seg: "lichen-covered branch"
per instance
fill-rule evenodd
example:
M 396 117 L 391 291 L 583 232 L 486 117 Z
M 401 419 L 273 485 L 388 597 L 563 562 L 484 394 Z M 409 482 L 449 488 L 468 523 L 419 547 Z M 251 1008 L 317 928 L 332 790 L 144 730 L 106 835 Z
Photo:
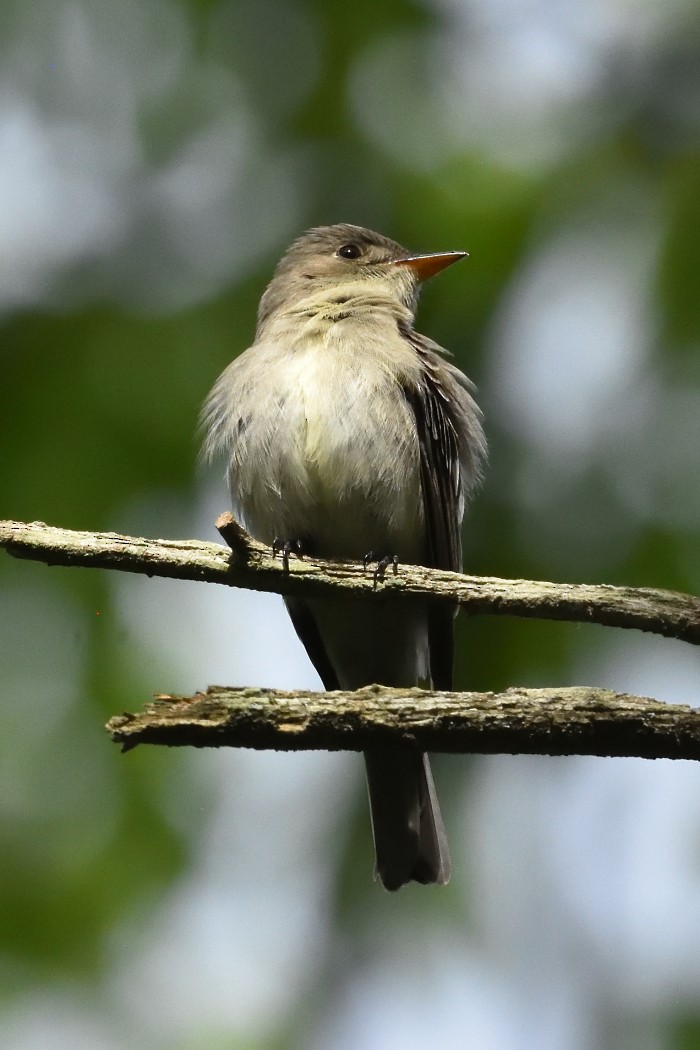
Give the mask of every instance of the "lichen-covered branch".
M 213 583 L 296 596 L 329 594 L 362 595 L 374 601 L 427 599 L 455 603 L 470 614 L 486 614 L 587 622 L 643 630 L 700 644 L 700 600 L 692 596 L 666 590 L 479 577 L 401 564 L 397 575 L 389 574 L 377 588 L 359 564 L 292 558 L 286 572 L 279 558 L 273 558 L 269 548 L 253 540 L 226 514 L 216 522 L 229 547 L 193 540 L 154 540 L 107 533 L 78 532 L 48 526 L 42 523 L 0 522 L 0 545 L 15 557 L 35 559 L 53 565 L 93 567 Z
M 126 749 L 139 743 L 293 749 L 361 750 L 378 746 L 408 746 L 433 751 L 456 752 L 618 755 L 700 759 L 700 711 L 647 699 L 588 688 L 512 689 L 502 693 L 439 693 L 371 687 L 352 693 L 292 693 L 255 689 L 228 690 L 214 687 L 192 698 L 160 697 L 141 714 L 112 718 L 107 729 Z M 378 585 L 356 564 L 292 558 L 287 572 L 271 551 L 248 536 L 227 514 L 216 522 L 229 547 L 197 541 L 151 540 L 107 533 L 73 532 L 38 523 L 0 522 L 0 544 L 12 555 L 58 565 L 104 568 L 229 585 L 289 595 L 347 594 L 364 596 L 368 601 L 424 600 L 457 602 L 467 612 L 590 622 L 645 630 L 699 644 L 700 640 L 700 601 L 692 596 L 658 590 L 475 577 L 405 565 Z
M 285 750 L 362 750 L 378 747 L 410 747 L 436 752 L 463 753 L 532 753 L 550 755 L 636 756 L 646 758 L 700 759 L 700 710 L 594 688 L 510 689 L 502 693 L 440 693 L 373 686 L 353 692 L 314 693 L 214 687 L 192 697 L 159 696 L 140 713 L 112 717 L 106 729 L 125 750 L 143 743 L 177 746 L 215 747 L 224 746 Z

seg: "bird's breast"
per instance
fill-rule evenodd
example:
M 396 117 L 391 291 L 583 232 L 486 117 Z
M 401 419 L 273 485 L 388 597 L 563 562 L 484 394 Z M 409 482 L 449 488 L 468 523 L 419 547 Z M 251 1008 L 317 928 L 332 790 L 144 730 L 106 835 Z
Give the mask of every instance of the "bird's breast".
M 245 439 L 235 453 L 237 471 L 231 475 L 232 490 L 248 528 L 268 543 L 275 537 L 306 539 L 320 556 L 360 558 L 371 549 L 381 555 L 397 553 L 403 561 L 419 560 L 423 550 L 423 517 L 420 484 L 420 463 L 416 424 L 400 383 L 400 369 L 383 354 L 373 354 L 371 333 L 363 340 L 344 332 L 344 320 L 331 324 L 323 339 L 310 339 L 285 355 L 284 366 L 276 365 L 272 383 L 257 413 L 251 410 Z M 267 425 L 256 425 L 256 416 L 261 420 L 268 413 Z

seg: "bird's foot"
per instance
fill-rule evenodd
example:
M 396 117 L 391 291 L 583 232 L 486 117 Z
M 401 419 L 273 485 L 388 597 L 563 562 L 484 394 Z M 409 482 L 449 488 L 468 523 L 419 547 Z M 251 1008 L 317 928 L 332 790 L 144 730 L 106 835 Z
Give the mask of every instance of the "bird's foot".
M 373 579 L 374 589 L 376 589 L 378 581 L 383 581 L 385 577 L 386 571 L 390 564 L 393 566 L 393 574 L 397 576 L 399 560 L 398 555 L 386 555 L 380 558 L 375 557 L 374 552 L 370 551 L 365 556 L 363 560 L 363 571 L 366 572 L 368 565 L 373 562 L 377 562 L 373 575 Z
M 276 537 L 272 544 L 272 556 L 274 560 L 280 553 L 285 573 L 289 571 L 289 558 L 292 554 L 302 560 L 304 555 L 304 546 L 301 540 L 283 540 Z

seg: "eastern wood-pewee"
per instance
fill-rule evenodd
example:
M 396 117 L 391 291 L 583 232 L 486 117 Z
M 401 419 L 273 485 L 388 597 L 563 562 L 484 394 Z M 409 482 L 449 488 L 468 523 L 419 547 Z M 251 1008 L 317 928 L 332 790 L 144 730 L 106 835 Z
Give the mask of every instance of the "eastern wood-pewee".
M 320 557 L 362 560 L 367 553 L 455 571 L 462 570 L 460 527 L 466 497 L 477 481 L 486 450 L 480 412 L 472 397 L 472 384 L 446 357 L 446 351 L 413 329 L 416 298 L 421 282 L 465 255 L 462 251 L 414 256 L 388 238 L 358 226 L 342 224 L 312 229 L 291 244 L 260 301 L 255 343 L 228 366 L 212 389 L 203 410 L 207 455 L 223 451 L 229 459 L 228 477 L 235 515 L 256 538 L 269 544 L 280 539 Z M 445 606 L 383 600 L 380 594 L 369 599 L 287 599 L 291 620 L 327 690 L 352 689 L 373 683 L 404 687 L 430 682 L 436 690 L 452 689 L 454 609 Z M 388 890 L 408 882 L 447 883 L 452 865 L 427 755 L 408 750 L 380 749 L 365 754 L 378 876 Z

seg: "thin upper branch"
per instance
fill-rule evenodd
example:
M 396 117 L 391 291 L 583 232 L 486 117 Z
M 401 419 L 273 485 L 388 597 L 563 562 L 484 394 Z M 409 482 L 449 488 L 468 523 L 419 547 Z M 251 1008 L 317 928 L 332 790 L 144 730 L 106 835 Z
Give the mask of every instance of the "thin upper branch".
M 141 714 L 112 717 L 106 728 L 125 751 L 141 743 L 206 747 L 229 746 L 284 750 L 361 750 L 396 746 L 451 753 L 531 753 L 554 755 L 636 756 L 646 758 L 700 759 L 700 710 L 592 688 L 510 689 L 502 693 L 440 693 L 373 686 L 353 692 L 316 693 L 213 687 L 192 697 L 158 696 Z
M 106 568 L 142 574 L 215 583 L 294 596 L 330 594 L 363 595 L 369 599 L 383 601 L 390 597 L 454 602 L 470 614 L 480 613 L 583 622 L 639 629 L 700 644 L 700 600 L 692 596 L 666 590 L 479 577 L 401 564 L 398 575 L 389 574 L 375 591 L 371 574 L 367 575 L 360 564 L 291 558 L 287 572 L 279 559 L 274 559 L 269 548 L 253 540 L 229 515 L 222 515 L 217 524 L 230 547 L 194 540 L 153 540 L 108 533 L 80 532 L 51 527 L 42 523 L 0 522 L 0 545 L 16 557 L 33 559 L 56 565 Z

